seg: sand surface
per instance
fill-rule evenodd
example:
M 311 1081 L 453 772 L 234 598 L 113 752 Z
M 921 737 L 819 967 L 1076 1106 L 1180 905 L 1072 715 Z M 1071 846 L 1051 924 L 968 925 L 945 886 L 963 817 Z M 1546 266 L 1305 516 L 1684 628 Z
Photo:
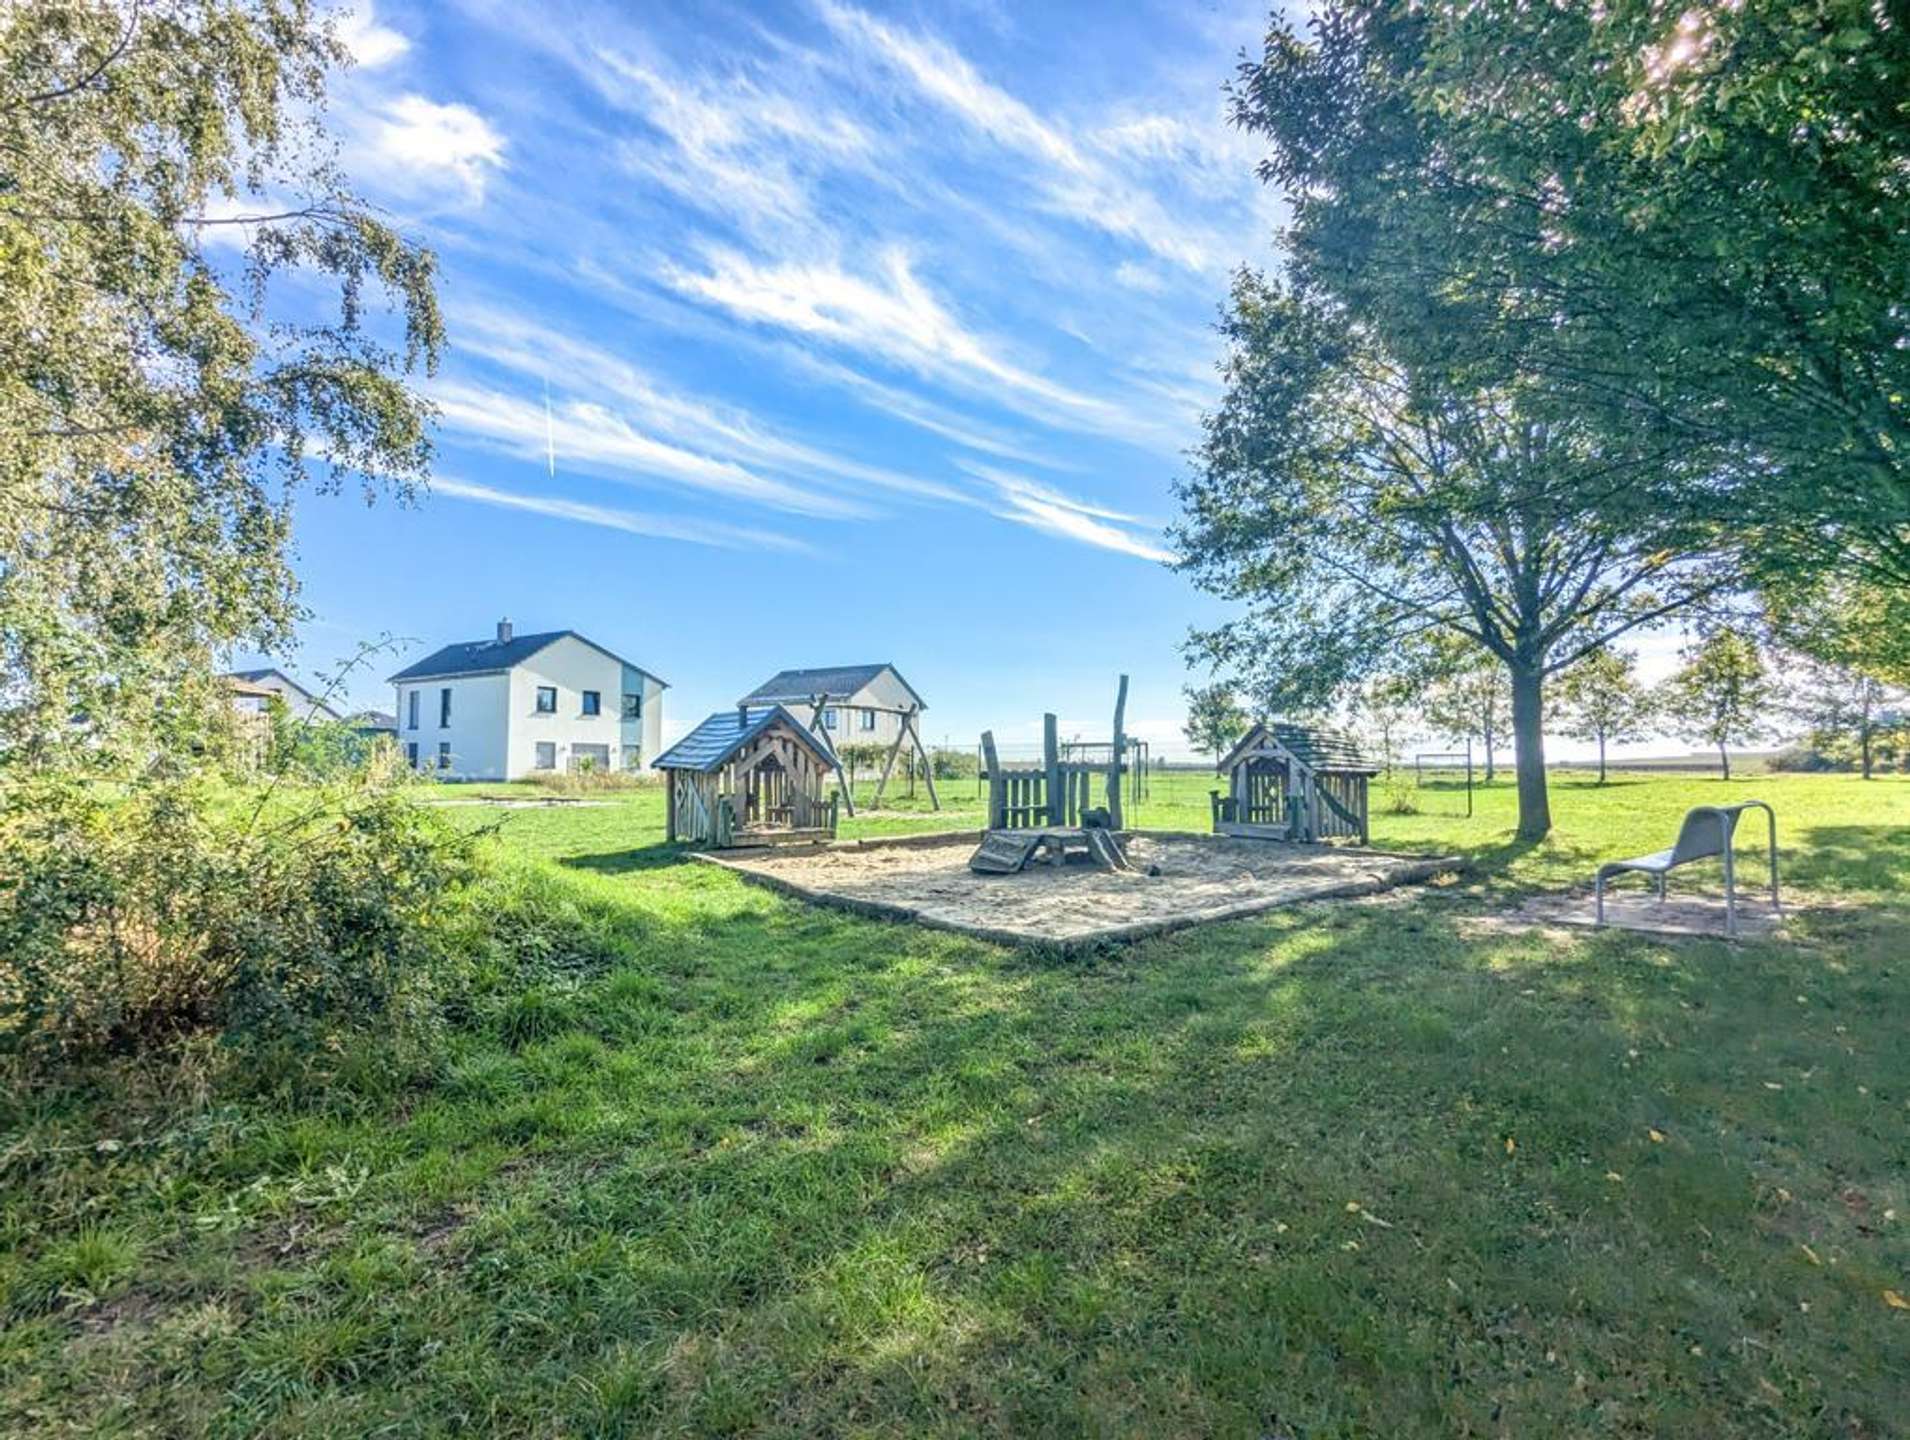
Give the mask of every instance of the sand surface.
M 1014 875 L 976 875 L 966 868 L 975 840 L 929 846 L 866 846 L 817 851 L 723 857 L 724 863 L 813 897 L 888 907 L 943 926 L 1031 940 L 1083 940 L 1105 932 L 1154 922 L 1214 918 L 1266 906 L 1382 889 L 1427 876 L 1426 860 L 1348 848 L 1220 838 L 1136 836 L 1128 844 L 1131 872 L 1105 871 L 1080 862 L 1058 867 L 1040 862 Z

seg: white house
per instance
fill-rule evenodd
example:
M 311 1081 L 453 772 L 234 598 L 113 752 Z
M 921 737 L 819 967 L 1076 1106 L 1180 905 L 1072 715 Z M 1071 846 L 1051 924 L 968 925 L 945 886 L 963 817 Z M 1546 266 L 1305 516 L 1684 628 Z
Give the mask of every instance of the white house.
M 819 729 L 836 749 L 852 744 L 894 745 L 906 717 L 927 709 L 925 702 L 889 662 L 864 665 L 784 670 L 737 702 L 745 706 L 784 705 L 813 729 Z
M 492 639 L 450 644 L 389 677 L 396 690 L 397 739 L 410 765 L 456 779 L 512 780 L 536 773 L 581 768 L 636 770 L 652 762 L 660 748 L 664 681 L 571 630 L 517 636 L 504 619 Z

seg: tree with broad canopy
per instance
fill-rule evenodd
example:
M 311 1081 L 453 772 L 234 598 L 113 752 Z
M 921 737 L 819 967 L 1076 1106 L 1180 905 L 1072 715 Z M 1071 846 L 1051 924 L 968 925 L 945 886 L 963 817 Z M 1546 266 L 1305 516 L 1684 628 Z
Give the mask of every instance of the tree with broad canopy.
M 1189 652 L 1241 676 L 1254 698 L 1269 709 L 1317 710 L 1409 656 L 1415 642 L 1438 633 L 1480 648 L 1504 666 L 1510 681 L 1521 837 L 1540 838 L 1551 829 L 1542 732 L 1546 680 L 1625 633 L 1678 613 L 1737 581 L 1733 566 L 1714 557 L 1715 528 L 1676 503 L 1692 459 L 1662 433 L 1643 431 L 1621 441 L 1552 404 L 1544 385 L 1523 374 L 1409 364 L 1387 349 L 1359 315 L 1317 289 L 1240 274 L 1221 328 L 1228 344 L 1222 402 L 1206 419 L 1191 474 L 1177 487 L 1184 511 L 1174 533 L 1182 568 L 1204 588 L 1250 607 L 1241 617 L 1190 637 Z
M 1660 428 L 1729 462 L 1692 470 L 1680 505 L 1710 512 L 1738 534 L 1746 561 L 1769 575 L 1832 567 L 1900 589 L 1910 586 L 1910 176 L 1910 28 L 1901 6 L 1854 0 L 1688 6 L 1643 0 L 1537 5 L 1525 0 L 1337 0 L 1316 10 L 1306 29 L 1276 16 L 1262 58 L 1242 65 L 1234 93 L 1236 119 L 1271 143 L 1262 173 L 1291 199 L 1294 219 L 1284 238 L 1290 277 L 1332 290 L 1404 364 L 1514 364 L 1615 436 Z

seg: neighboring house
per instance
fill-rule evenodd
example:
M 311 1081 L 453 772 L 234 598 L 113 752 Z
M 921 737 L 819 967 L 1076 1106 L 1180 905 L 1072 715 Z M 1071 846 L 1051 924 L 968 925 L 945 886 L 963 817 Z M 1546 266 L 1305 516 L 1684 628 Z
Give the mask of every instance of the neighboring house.
M 499 623 L 494 639 L 450 644 L 389 677 L 397 696 L 397 739 L 410 765 L 456 779 L 513 780 L 537 773 L 583 768 L 634 770 L 649 764 L 660 749 L 664 681 L 571 630 L 517 636 L 507 619 Z
M 901 732 L 905 715 L 926 710 L 926 703 L 890 663 L 867 665 L 783 670 L 737 702 L 745 706 L 782 705 L 825 736 L 837 750 L 852 744 L 893 745 Z
M 231 672 L 226 676 L 228 680 L 276 694 L 285 704 L 289 717 L 295 720 L 334 722 L 342 718 L 340 713 L 322 701 L 318 696 L 276 668 L 265 668 Z
M 359 734 L 368 738 L 383 736 L 396 738 L 398 727 L 397 716 L 376 710 L 365 710 L 346 717 L 346 723 Z

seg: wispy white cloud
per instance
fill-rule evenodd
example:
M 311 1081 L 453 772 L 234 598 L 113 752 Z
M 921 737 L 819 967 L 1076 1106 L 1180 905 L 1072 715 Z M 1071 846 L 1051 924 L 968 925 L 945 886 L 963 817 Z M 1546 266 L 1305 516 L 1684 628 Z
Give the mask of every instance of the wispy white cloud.
M 581 465 L 597 473 L 632 482 L 639 476 L 795 513 L 836 518 L 867 517 L 871 512 L 864 506 L 837 496 L 801 488 L 761 474 L 731 460 L 711 456 L 649 436 L 603 404 L 578 401 L 556 404 L 548 413 L 540 401 L 468 382 L 440 381 L 429 388 L 444 423 L 460 433 L 526 459 L 543 460 L 550 447 L 559 465 Z
M 906 253 L 896 248 L 882 254 L 876 277 L 853 274 L 833 264 L 793 262 L 761 264 L 733 250 L 712 249 L 705 273 L 675 267 L 665 277 L 676 289 L 722 307 L 735 316 L 843 344 L 919 372 L 961 376 L 1002 386 L 1043 404 L 1065 406 L 1079 413 L 1111 414 L 1108 404 L 1005 360 L 959 322 L 915 275 Z
M 334 33 L 350 53 L 355 64 L 363 69 L 374 69 L 390 63 L 406 54 L 411 47 L 409 39 L 402 33 L 378 21 L 372 0 L 359 0 L 352 7 L 337 14 Z
M 858 9 L 829 0 L 818 0 L 821 17 L 839 38 L 898 73 L 920 97 L 950 114 L 993 143 L 1031 159 L 1048 207 L 1076 221 L 1143 247 L 1158 257 L 1194 271 L 1209 271 L 1228 262 L 1207 228 L 1169 210 L 1145 184 L 1109 165 L 1067 130 L 987 79 L 957 49 L 936 36 L 901 29 Z
M 1125 260 L 1116 265 L 1113 275 L 1116 282 L 1129 289 L 1148 294 L 1159 294 L 1166 288 L 1166 281 L 1158 272 L 1131 260 Z
M 1076 464 L 1045 454 L 1023 439 L 988 426 L 914 392 L 883 383 L 852 368 L 805 351 L 797 351 L 792 361 L 823 379 L 855 394 L 880 412 L 973 451 L 1054 470 L 1068 471 L 1080 468 Z
M 606 47 L 594 51 L 592 72 L 600 92 L 616 106 L 639 117 L 652 133 L 625 141 L 617 152 L 627 169 L 653 180 L 694 207 L 732 217 L 758 232 L 811 220 L 813 187 L 823 169 L 861 164 L 875 145 L 869 131 L 849 117 L 762 87 L 741 73 L 709 74 L 670 72 Z
M 677 442 L 703 452 L 856 489 L 868 488 L 927 499 L 951 500 L 962 498 L 947 485 L 873 465 L 774 432 L 749 413 L 665 387 L 623 355 L 495 307 L 468 303 L 452 306 L 448 317 L 460 338 L 460 350 L 546 384 L 556 380 L 560 404 L 580 392 Z
M 1092 501 L 1083 500 L 1027 478 L 982 465 L 963 466 L 994 486 L 1000 503 L 995 513 L 1001 518 L 1069 540 L 1157 562 L 1171 562 L 1177 557 L 1158 543 L 1157 533 L 1129 528 L 1143 524 L 1139 517 Z
M 386 185 L 404 194 L 425 195 L 448 190 L 474 206 L 482 201 L 489 178 L 504 167 L 505 141 L 487 119 L 473 108 L 460 103 L 440 103 L 409 92 L 389 100 L 370 119 L 358 159 L 359 168 L 373 170 Z
M 431 483 L 434 495 L 536 514 L 646 537 L 731 549 L 753 549 L 808 553 L 811 547 L 785 534 L 628 510 L 550 496 L 508 490 L 440 476 Z

